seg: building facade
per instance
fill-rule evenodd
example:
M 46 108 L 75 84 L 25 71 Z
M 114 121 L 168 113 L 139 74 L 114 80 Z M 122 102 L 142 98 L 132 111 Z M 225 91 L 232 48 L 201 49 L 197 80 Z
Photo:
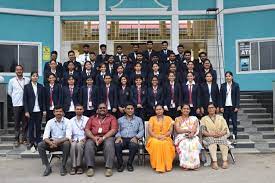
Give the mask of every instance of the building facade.
M 98 44 L 107 44 L 107 53 L 113 54 L 117 45 L 122 45 L 125 53 L 131 51 L 131 43 L 144 43 L 148 40 L 154 41 L 154 46 L 156 50 L 160 48 L 160 43 L 165 40 L 169 42 L 169 48 L 176 52 L 178 44 L 182 43 L 186 49 L 191 50 L 195 59 L 200 51 L 207 51 L 214 67 L 218 72 L 219 82 L 223 82 L 223 72 L 229 70 L 233 72 L 235 78 L 240 84 L 242 91 L 266 91 L 272 89 L 272 82 L 275 78 L 275 26 L 272 22 L 275 16 L 275 0 L 253 0 L 247 1 L 237 0 L 131 0 L 21 0 L 0 0 L 0 20 L 1 24 L 0 35 L 0 75 L 4 76 L 6 83 L 14 74 L 12 68 L 17 63 L 24 65 L 27 74 L 36 69 L 42 75 L 44 63 L 49 60 L 49 51 L 56 50 L 60 53 L 58 58 L 63 62 L 67 60 L 67 51 L 74 49 L 78 54 L 82 53 L 82 45 L 86 43 L 91 45 L 92 50 L 98 52 Z

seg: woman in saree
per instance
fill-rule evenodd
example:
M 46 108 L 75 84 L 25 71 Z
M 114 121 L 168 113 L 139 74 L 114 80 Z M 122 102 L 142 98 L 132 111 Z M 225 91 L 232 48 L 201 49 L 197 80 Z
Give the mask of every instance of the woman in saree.
M 216 170 L 218 169 L 217 156 L 217 146 L 219 145 L 220 150 L 222 155 L 223 162 L 222 166 L 223 170 L 228 168 L 228 160 L 227 162 L 228 154 L 228 148 L 230 144 L 231 143 L 227 140 L 230 134 L 226 121 L 222 116 L 218 115 L 216 115 L 216 108 L 214 104 L 213 103 L 209 103 L 207 109 L 208 111 L 208 115 L 202 118 L 201 121 L 201 126 L 203 138 L 203 143 L 206 148 L 208 148 L 211 156 L 212 162 L 212 168 Z
M 181 116 L 176 118 L 175 121 L 175 130 L 177 134 L 175 140 L 175 144 L 177 152 L 179 156 L 180 166 L 181 167 L 185 170 L 195 170 L 199 168 L 200 166 L 200 159 L 199 155 L 202 148 L 201 144 L 200 144 L 198 135 L 199 133 L 199 122 L 196 116 L 189 116 L 190 111 L 191 111 L 189 106 L 188 104 L 184 104 L 181 109 L 182 114 Z
M 163 115 L 164 111 L 163 107 L 160 105 L 156 105 L 155 110 L 156 116 L 152 116 L 149 121 L 149 125 L 148 129 L 149 135 L 150 136 L 148 140 L 146 145 L 146 149 L 150 155 L 150 159 L 151 167 L 157 171 L 158 172 L 163 173 L 167 171 L 171 171 L 172 169 L 172 165 L 175 155 L 175 148 L 172 141 L 171 136 L 173 129 L 173 121 L 171 117 Z

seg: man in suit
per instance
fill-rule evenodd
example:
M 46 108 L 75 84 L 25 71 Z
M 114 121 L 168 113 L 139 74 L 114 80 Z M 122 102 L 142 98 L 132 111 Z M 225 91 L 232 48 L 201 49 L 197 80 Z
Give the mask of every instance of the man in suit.
M 159 53 L 160 58 L 163 63 L 166 62 L 170 54 L 171 53 L 174 51 L 168 50 L 168 42 L 167 41 L 163 41 L 162 44 L 162 49 Z
M 79 55 L 77 59 L 77 60 L 81 65 L 83 67 L 85 62 L 88 61 L 90 61 L 90 57 L 89 55 L 90 49 L 89 51 L 90 47 L 88 44 L 84 44 L 83 47 L 83 51 L 84 53 Z
M 191 51 L 187 50 L 184 52 L 184 60 L 182 61 L 179 60 L 179 67 L 181 67 L 177 70 L 181 73 L 183 73 L 187 71 L 188 70 L 187 65 L 189 61 L 193 61 L 191 59 Z
M 114 57 L 113 55 L 109 55 L 108 62 L 106 65 L 107 71 L 106 69 L 107 74 L 110 74 L 112 76 L 115 74 L 117 65 L 113 62 L 115 62 Z
M 134 63 L 140 63 L 142 67 L 142 72 L 145 72 L 146 73 L 150 71 L 150 68 L 148 68 L 148 64 L 147 60 L 145 60 L 142 53 L 140 52 L 136 53 L 137 57 L 136 58 L 136 62 Z
M 177 53 L 176 58 L 179 62 L 183 62 L 185 58 L 184 57 L 184 46 L 181 44 L 180 43 L 177 47 L 178 55 Z
M 45 63 L 44 69 L 44 73 L 49 71 L 51 69 L 50 67 L 50 63 L 52 60 L 56 61 L 57 65 L 57 69 L 59 72 L 63 72 L 62 62 L 61 64 L 61 62 L 57 62 L 57 58 L 58 54 L 57 51 L 52 51 L 51 53 L 51 57 L 50 61 Z
M 140 44 L 134 43 L 132 45 L 133 52 L 129 53 L 129 55 L 128 55 L 130 63 L 135 63 L 137 55 L 137 54 L 139 51 L 139 45 Z
M 48 70 L 44 70 L 44 85 L 48 84 L 48 78 L 50 74 L 54 74 L 56 77 L 56 83 L 61 83 L 62 85 L 63 74 L 62 70 L 64 69 L 58 69 L 58 66 L 55 60 L 51 60 L 49 63 L 49 65 L 50 69 Z
M 150 62 L 152 57 L 152 55 L 156 55 L 158 53 L 154 50 L 153 49 L 153 41 L 147 41 L 146 46 L 147 48 L 148 49 L 143 52 L 144 58 Z
M 198 58 L 194 60 L 195 70 L 198 72 L 203 72 L 203 68 L 204 70 L 203 66 L 204 62 L 207 58 L 207 53 L 205 52 L 201 52 L 200 51 L 199 56 Z
M 98 72 L 99 66 L 99 64 L 96 60 L 96 53 L 94 52 L 90 52 L 90 60 L 92 67 L 92 74 L 93 72 L 95 76 Z M 83 69 L 84 71 L 84 68 Z
M 105 103 L 107 106 L 108 111 L 114 114 L 117 112 L 117 89 L 115 85 L 111 84 L 112 79 L 111 75 L 107 74 L 104 77 L 104 85 L 100 87 L 99 91 L 100 95 L 100 103 Z
M 68 70 L 68 64 L 70 60 L 72 62 L 73 62 L 75 66 L 75 71 L 79 73 L 83 70 L 82 69 L 81 63 L 80 63 L 76 61 L 75 52 L 72 50 L 71 49 L 68 53 L 68 55 L 69 61 L 68 61 L 66 61 L 63 65 L 63 72 L 69 71 Z
M 101 44 L 100 46 L 101 54 L 97 55 L 97 56 L 96 60 L 98 64 L 103 63 L 108 60 L 109 55 L 108 55 L 106 51 L 107 51 L 107 46 L 105 44 Z
M 179 67 L 179 62 L 176 58 L 176 56 L 174 52 L 171 52 L 168 58 L 169 59 L 164 62 L 164 67 L 163 71 L 165 71 L 162 73 L 166 74 L 168 72 L 169 68 L 169 67 L 171 64 L 175 64 L 177 68 L 177 70 L 180 66 Z
M 119 44 L 116 48 L 115 60 L 115 64 L 119 65 L 120 63 L 121 65 L 122 59 L 123 54 L 124 56 L 122 46 L 120 45 Z

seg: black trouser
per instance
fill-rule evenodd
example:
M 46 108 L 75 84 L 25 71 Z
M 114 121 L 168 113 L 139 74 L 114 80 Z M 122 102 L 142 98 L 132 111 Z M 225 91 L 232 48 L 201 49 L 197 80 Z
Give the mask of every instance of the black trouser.
M 22 106 L 14 106 L 13 108 L 15 124 L 15 140 L 18 141 L 19 141 L 20 133 L 20 125 L 21 127 L 20 123 L 22 122 L 22 140 L 25 141 L 27 140 L 27 136 L 28 124 L 27 120 L 25 116 L 24 107 Z
M 127 149 L 129 149 L 129 156 L 127 164 L 130 165 L 132 165 L 134 159 L 136 154 L 138 151 L 138 144 L 136 143 L 130 142 L 131 138 L 122 138 L 123 142 L 121 143 L 115 143 L 115 153 L 117 158 L 118 166 L 121 166 L 123 163 L 123 155 L 122 150 Z
M 233 127 L 233 133 L 235 136 L 236 139 L 237 137 L 237 112 L 234 112 L 235 107 L 224 107 L 224 113 L 223 115 L 226 121 L 227 121 L 228 126 L 228 128 L 230 123 L 229 121 L 231 118 L 231 122 Z
M 30 112 L 29 126 L 28 124 L 29 130 L 29 141 L 32 145 L 35 141 L 38 144 L 41 140 L 41 128 L 42 116 L 42 112 L 32 112 L 31 114 Z M 35 133 L 35 138 L 34 135 L 34 131 Z
M 57 148 L 51 149 L 48 144 L 44 141 L 43 141 L 38 144 L 38 151 L 43 165 L 49 166 L 49 163 L 48 158 L 46 152 L 47 151 L 52 151 L 50 152 L 56 151 L 60 151 L 60 149 L 63 153 L 62 158 L 62 166 L 65 167 L 70 153 L 70 142 L 68 141 L 64 142 L 64 143 L 59 145 Z
M 84 116 L 90 117 L 95 114 L 96 114 L 96 110 L 85 110 L 84 112 Z
M 176 110 L 178 109 L 176 108 L 168 108 L 168 111 L 165 111 L 165 115 L 170 116 L 174 121 L 176 117 L 180 116 L 180 112 Z
M 53 115 L 53 110 L 48 110 L 46 116 L 46 121 L 47 123 L 50 119 L 55 118 L 54 113 Z
M 75 112 L 66 112 L 65 115 L 66 118 L 70 119 L 76 116 Z

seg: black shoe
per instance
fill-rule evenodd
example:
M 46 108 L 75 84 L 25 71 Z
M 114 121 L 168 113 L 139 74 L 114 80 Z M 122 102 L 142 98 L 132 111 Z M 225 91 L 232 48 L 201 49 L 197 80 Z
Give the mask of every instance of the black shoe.
M 134 171 L 134 169 L 132 165 L 131 164 L 127 164 L 127 170 L 130 172 Z
M 119 172 L 123 172 L 125 168 L 125 165 L 124 164 L 120 164 L 122 165 L 118 166 L 117 171 Z
M 52 173 L 52 170 L 50 166 L 48 166 L 47 168 L 46 166 L 45 172 L 44 170 L 43 176 L 47 176 Z
M 30 150 L 34 144 L 33 143 L 29 143 L 27 146 L 27 150 Z
M 67 171 L 65 167 L 61 166 L 60 170 L 60 174 L 61 176 L 65 176 L 67 173 Z

